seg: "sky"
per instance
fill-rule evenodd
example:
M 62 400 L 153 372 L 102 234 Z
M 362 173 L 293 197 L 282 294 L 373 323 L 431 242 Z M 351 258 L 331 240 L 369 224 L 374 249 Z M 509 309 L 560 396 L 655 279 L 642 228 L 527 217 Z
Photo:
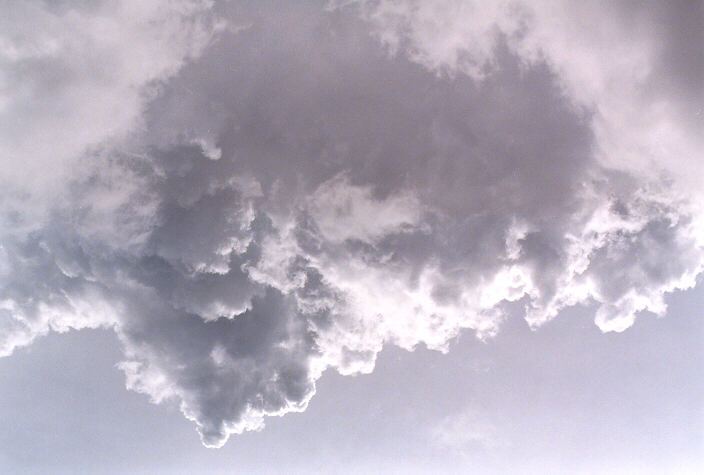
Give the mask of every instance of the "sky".
M 0 34 L 0 374 L 0 468 L 3 473 L 282 473 L 456 473 L 697 473 L 704 464 L 704 378 L 701 272 L 704 267 L 704 156 L 704 4 L 698 1 L 648 2 L 341 0 L 321 2 L 173 0 L 74 2 L 34 0 L 3 5 Z

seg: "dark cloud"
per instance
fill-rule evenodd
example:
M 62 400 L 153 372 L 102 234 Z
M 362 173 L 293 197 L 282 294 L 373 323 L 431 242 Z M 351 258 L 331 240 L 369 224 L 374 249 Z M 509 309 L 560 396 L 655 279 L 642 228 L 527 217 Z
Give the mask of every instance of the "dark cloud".
M 6 179 L 30 198 L 7 195 L 13 211 L 6 219 L 30 224 L 2 230 L 0 254 L 2 350 L 4 355 L 49 330 L 109 326 L 119 335 L 127 358 L 121 365 L 130 388 L 148 394 L 155 401 L 178 399 L 185 415 L 196 423 L 206 446 L 221 446 L 231 433 L 261 428 L 264 416 L 305 409 L 323 370 L 332 367 L 344 374 L 372 370 L 377 353 L 387 342 L 410 350 L 419 344 L 443 351 L 462 328 L 484 339 L 499 331 L 508 302 L 521 302 L 534 328 L 556 316 L 566 306 L 595 302 L 596 322 L 603 331 L 624 331 L 641 310 L 664 313 L 663 293 L 692 286 L 702 266 L 698 207 L 686 197 L 689 186 L 676 164 L 668 163 L 654 173 L 644 165 L 672 150 L 697 150 L 688 120 L 679 135 L 661 127 L 683 117 L 677 109 L 664 109 L 646 125 L 668 140 L 664 150 L 653 149 L 636 125 L 615 142 L 616 120 L 655 107 L 641 96 L 641 78 L 668 78 L 647 44 L 633 40 L 624 63 L 591 62 L 602 42 L 620 47 L 617 19 L 605 26 L 606 35 L 580 46 L 577 61 L 567 53 L 575 38 L 565 33 L 575 19 L 569 9 L 488 7 L 481 21 L 450 0 L 426 7 L 417 2 L 378 2 L 340 5 L 240 2 L 187 10 L 161 25 L 149 41 L 183 23 L 203 29 L 202 51 L 180 51 L 181 39 L 158 47 L 174 62 L 127 83 L 127 91 L 142 91 L 130 117 L 140 117 L 140 126 L 127 131 L 102 129 L 79 145 L 86 167 L 78 167 L 72 150 L 57 179 L 60 199 L 48 199 L 37 184 L 9 172 Z M 158 81 L 159 94 L 144 95 Z M 143 67 L 139 56 L 126 69 Z M 615 77 L 631 67 L 635 76 Z M 682 157 L 685 169 L 692 166 L 691 156 Z M 610 154 L 626 150 L 623 160 Z M 676 75 L 690 77 L 684 66 Z

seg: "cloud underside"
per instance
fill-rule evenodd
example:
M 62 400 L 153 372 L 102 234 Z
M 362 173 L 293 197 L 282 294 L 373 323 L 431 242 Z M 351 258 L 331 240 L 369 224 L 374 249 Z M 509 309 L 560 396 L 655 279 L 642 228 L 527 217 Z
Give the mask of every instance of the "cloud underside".
M 0 115 L 18 125 L 3 128 L 0 240 L 0 354 L 5 355 L 50 331 L 112 327 L 124 345 L 126 385 L 159 401 L 174 398 L 198 428 L 205 446 L 220 447 L 232 433 L 262 428 L 264 416 L 304 410 L 324 369 L 333 368 L 344 374 L 372 371 L 376 355 L 386 343 L 412 350 L 418 343 L 442 351 L 463 328 L 487 339 L 499 331 L 510 302 L 523 307 L 526 320 L 535 329 L 574 304 L 593 304 L 596 324 L 604 331 L 624 331 L 643 310 L 665 315 L 665 293 L 694 286 L 703 263 L 700 197 L 704 80 L 701 42 L 702 8 L 623 11 L 609 5 L 518 2 L 425 2 L 407 0 L 321 4 L 176 2 L 164 10 L 155 1 L 79 7 L 27 2 L 0 28 Z

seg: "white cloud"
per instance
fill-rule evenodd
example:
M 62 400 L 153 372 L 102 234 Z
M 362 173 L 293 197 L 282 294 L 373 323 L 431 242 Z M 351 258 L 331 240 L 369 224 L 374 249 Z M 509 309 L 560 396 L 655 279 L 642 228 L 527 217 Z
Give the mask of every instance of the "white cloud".
M 355 239 L 372 243 L 381 237 L 392 232 L 402 230 L 404 226 L 410 227 L 417 226 L 420 220 L 422 210 L 417 198 L 411 195 L 399 195 L 388 197 L 383 200 L 374 200 L 371 186 L 353 187 L 345 176 L 340 175 L 322 184 L 309 199 L 308 209 L 324 237 L 333 242 L 339 243 L 349 239 Z

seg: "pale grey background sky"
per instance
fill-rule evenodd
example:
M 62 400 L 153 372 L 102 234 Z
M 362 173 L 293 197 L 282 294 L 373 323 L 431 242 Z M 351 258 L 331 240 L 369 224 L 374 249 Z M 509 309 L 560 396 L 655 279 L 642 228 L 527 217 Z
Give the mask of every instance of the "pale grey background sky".
M 135 473 L 253 473 L 380 473 L 430 473 L 438 471 L 488 473 L 697 473 L 704 464 L 704 297 L 699 289 L 672 297 L 670 314 L 661 320 L 647 315 L 622 334 L 600 334 L 587 312 L 575 310 L 533 333 L 518 319 L 496 338 L 483 345 L 468 335 L 458 338 L 447 355 L 420 349 L 411 353 L 390 347 L 382 352 L 374 374 L 346 378 L 329 371 L 319 382 L 318 393 L 305 413 L 269 419 L 265 430 L 236 437 L 220 450 L 204 449 L 190 423 L 181 417 L 174 405 L 153 406 L 145 396 L 125 391 L 123 376 L 113 365 L 121 357 L 114 336 L 94 330 L 50 336 L 0 362 L 0 421 L 4 428 L 0 442 L 0 468 L 3 473 Z M 443 445 L 434 434 L 438 423 L 468 412 L 475 414 L 460 431 L 483 431 L 491 440 L 467 440 L 458 435 L 457 446 Z

